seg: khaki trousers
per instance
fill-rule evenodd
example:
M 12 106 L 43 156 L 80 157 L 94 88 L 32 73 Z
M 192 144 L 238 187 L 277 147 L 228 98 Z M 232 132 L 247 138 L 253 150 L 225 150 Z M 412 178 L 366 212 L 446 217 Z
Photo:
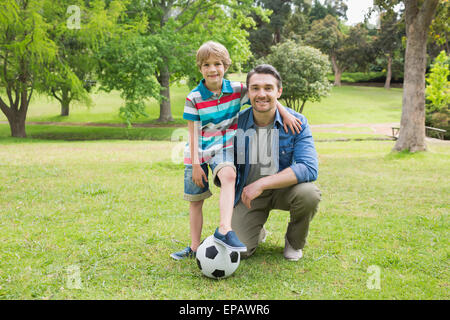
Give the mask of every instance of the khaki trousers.
M 261 231 L 268 218 L 270 211 L 273 209 L 285 210 L 290 212 L 290 221 L 287 228 L 286 236 L 291 246 L 295 249 L 303 249 L 305 245 L 310 222 L 316 214 L 321 197 L 320 190 L 312 183 L 301 183 L 290 187 L 265 191 L 257 198 L 252 200 L 250 210 L 240 201 L 234 209 L 232 220 L 232 228 L 236 233 L 238 237 L 247 247 L 247 251 L 241 253 L 241 258 L 246 258 L 252 255 L 255 251 L 258 245 Z

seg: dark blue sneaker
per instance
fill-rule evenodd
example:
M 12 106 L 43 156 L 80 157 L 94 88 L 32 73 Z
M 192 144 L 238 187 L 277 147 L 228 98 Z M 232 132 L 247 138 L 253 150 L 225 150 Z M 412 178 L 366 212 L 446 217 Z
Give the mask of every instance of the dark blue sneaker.
M 196 254 L 196 252 L 192 251 L 192 250 L 189 246 L 184 249 L 178 252 L 173 253 L 170 255 L 173 259 L 177 260 L 181 260 L 187 258 L 195 258 Z
M 233 251 L 243 252 L 247 251 L 247 249 L 245 245 L 239 240 L 235 232 L 234 231 L 230 231 L 225 235 L 221 234 L 218 230 L 218 228 L 217 227 L 214 234 L 214 238 L 215 242 L 224 246 L 230 250 Z

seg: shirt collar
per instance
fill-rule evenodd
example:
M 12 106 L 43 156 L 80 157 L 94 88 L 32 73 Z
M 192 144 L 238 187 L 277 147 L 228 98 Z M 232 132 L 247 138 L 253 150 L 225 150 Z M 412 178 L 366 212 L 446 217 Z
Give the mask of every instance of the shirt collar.
M 283 121 L 278 109 L 277 107 L 275 115 L 274 125 L 278 123 L 282 128 L 283 125 Z
M 279 127 L 283 127 L 283 123 L 282 118 L 278 110 L 278 108 L 276 108 L 274 123 L 274 127 L 275 127 L 279 128 Z M 256 127 L 256 124 L 254 123 L 253 110 L 251 110 L 247 121 L 246 124 L 245 130 L 247 130 L 253 127 Z M 277 122 L 279 126 L 277 127 Z
M 209 90 L 205 85 L 204 83 L 205 81 L 206 80 L 202 79 L 199 84 L 199 89 L 202 99 L 205 100 L 209 99 L 214 93 Z M 233 89 L 230 81 L 224 78 L 222 82 L 222 94 L 229 94 L 233 93 Z

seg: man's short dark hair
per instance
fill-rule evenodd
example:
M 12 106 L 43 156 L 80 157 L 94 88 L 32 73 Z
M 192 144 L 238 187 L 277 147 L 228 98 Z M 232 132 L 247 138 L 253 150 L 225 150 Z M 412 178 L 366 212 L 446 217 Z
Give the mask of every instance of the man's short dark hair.
M 277 80 L 278 89 L 282 88 L 282 80 L 280 75 L 278 71 L 272 65 L 266 64 L 261 64 L 252 69 L 247 75 L 246 82 L 247 88 L 249 88 L 249 81 L 251 77 L 255 74 L 269 74 L 275 77 Z

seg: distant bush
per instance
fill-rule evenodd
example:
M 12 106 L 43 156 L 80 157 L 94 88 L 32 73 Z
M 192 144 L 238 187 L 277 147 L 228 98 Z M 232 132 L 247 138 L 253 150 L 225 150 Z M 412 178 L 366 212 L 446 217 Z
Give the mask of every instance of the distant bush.
M 271 53 L 260 61 L 260 63 L 267 63 L 273 65 L 279 72 L 283 81 L 283 91 L 282 96 L 288 107 L 302 113 L 304 106 L 307 101 L 315 102 L 320 101 L 322 97 L 327 96 L 331 90 L 331 85 L 327 79 L 327 74 L 331 69 L 331 65 L 327 56 L 323 54 L 320 50 L 307 46 L 303 46 L 291 41 L 287 41 L 271 48 Z
M 385 72 L 381 71 L 379 72 L 375 72 L 371 71 L 373 72 L 355 72 L 351 73 L 349 72 L 345 72 L 342 74 L 341 81 L 344 82 L 348 83 L 371 82 L 384 83 L 386 78 Z M 328 80 L 333 82 L 334 80 L 334 74 L 330 74 L 327 76 Z M 393 78 L 392 82 L 401 82 L 404 80 L 402 79 L 398 79 L 394 80 Z
M 450 102 L 450 82 L 448 78 L 450 74 L 449 65 L 449 60 L 445 52 L 446 51 L 442 51 L 436 58 L 431 68 L 429 73 L 426 78 L 427 85 L 426 88 L 426 97 L 428 102 L 426 105 L 427 111 L 432 112 L 437 112 L 441 111 L 449 106 Z
M 447 130 L 445 135 L 445 139 L 450 139 L 450 124 L 449 126 L 450 114 L 449 108 L 450 100 L 450 82 L 448 79 L 450 75 L 449 64 L 450 66 L 449 59 L 444 51 L 440 51 L 442 52 L 437 56 L 432 65 L 429 73 L 426 78 L 427 85 L 426 88 L 426 125 Z

